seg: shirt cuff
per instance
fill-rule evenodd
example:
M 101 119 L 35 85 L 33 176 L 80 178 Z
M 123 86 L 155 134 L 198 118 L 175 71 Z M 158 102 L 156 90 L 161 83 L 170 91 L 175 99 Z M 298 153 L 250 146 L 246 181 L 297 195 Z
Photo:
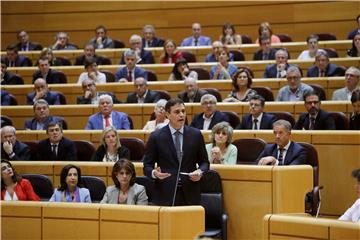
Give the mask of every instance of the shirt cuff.
M 154 173 L 155 172 L 155 168 L 154 171 L 153 169 L 151 175 L 153 179 L 157 179 L 157 178 Z
M 13 158 L 15 155 L 15 153 L 13 151 L 10 155 L 9 153 L 9 158 Z

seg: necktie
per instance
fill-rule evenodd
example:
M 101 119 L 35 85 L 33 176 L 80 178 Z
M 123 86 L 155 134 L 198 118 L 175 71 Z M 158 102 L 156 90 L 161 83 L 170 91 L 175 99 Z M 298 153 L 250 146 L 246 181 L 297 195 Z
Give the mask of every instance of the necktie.
M 110 127 L 110 116 L 105 116 L 105 127 Z
M 280 148 L 278 149 L 279 153 L 278 158 L 279 164 L 277 165 L 283 165 L 283 154 L 284 148 Z
M 179 160 L 180 163 L 182 159 L 182 154 L 180 140 L 180 134 L 181 134 L 178 130 L 174 133 L 175 135 L 175 146 L 178 160 Z
M 147 41 L 147 45 L 149 45 L 146 47 L 151 47 L 151 41 Z
M 133 71 L 129 70 L 128 75 L 128 81 L 131 82 L 132 82 L 132 72 Z
M 52 146 L 52 153 L 55 158 L 57 157 L 57 151 L 56 150 L 57 146 L 58 145 L 54 144 Z
M 268 60 L 268 54 L 267 53 L 263 53 L 263 58 L 261 59 L 265 60 Z
M 281 70 L 278 70 L 277 77 L 277 78 L 281 78 Z
M 310 117 L 309 130 L 314 130 L 315 128 L 315 117 Z
M 325 77 L 325 73 L 322 69 L 320 72 L 320 77 Z
M 196 38 L 194 42 L 194 46 L 198 46 L 198 39 Z
M 253 120 L 254 124 L 253 122 L 253 128 L 254 130 L 258 130 L 258 124 L 257 126 L 258 120 L 259 119 L 255 119 Z

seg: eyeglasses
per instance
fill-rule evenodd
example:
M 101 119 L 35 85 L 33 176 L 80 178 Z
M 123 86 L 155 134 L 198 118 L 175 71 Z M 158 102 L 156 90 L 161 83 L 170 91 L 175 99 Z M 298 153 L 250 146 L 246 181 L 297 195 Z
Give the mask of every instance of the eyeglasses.
M 317 104 L 321 101 L 306 101 L 305 104 L 309 105 L 316 104 Z
M 213 105 L 216 103 L 211 101 L 207 102 L 208 101 L 204 102 L 203 101 L 202 105 Z
M 90 87 L 94 85 L 93 83 L 90 83 L 86 85 L 83 85 L 83 87 L 84 89 Z

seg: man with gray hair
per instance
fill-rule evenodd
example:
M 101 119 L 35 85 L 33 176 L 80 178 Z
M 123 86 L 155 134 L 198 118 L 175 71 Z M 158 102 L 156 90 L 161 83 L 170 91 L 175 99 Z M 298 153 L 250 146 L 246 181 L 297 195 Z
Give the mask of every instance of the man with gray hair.
M 275 55 L 275 59 L 276 63 L 275 64 L 267 65 L 264 72 L 263 77 L 264 78 L 285 78 L 287 73 L 286 71 L 290 65 L 288 63 L 288 54 L 286 50 L 284 49 L 280 49 L 276 51 Z
M 163 47 L 164 44 L 164 40 L 156 37 L 155 33 L 155 29 L 153 25 L 145 25 L 143 28 L 143 33 L 142 44 L 145 48 L 154 47 Z
M 315 59 L 315 64 L 308 69 L 307 73 L 307 77 L 324 77 L 339 76 L 343 76 L 343 70 L 335 65 L 335 64 L 330 63 L 329 57 L 326 51 L 322 49 L 320 49 L 316 52 Z
M 71 43 L 70 44 L 70 39 L 67 33 L 63 32 L 58 32 L 56 35 L 55 40 L 56 40 L 55 44 L 50 47 L 53 50 L 75 50 L 79 48 L 75 45 Z
M 155 103 L 160 99 L 160 95 L 159 92 L 148 89 L 148 87 L 147 80 L 141 77 L 140 78 L 136 78 L 134 82 L 134 92 L 129 93 L 126 102 L 129 103 Z
M 155 63 L 153 56 L 151 52 L 143 49 L 142 40 L 141 36 L 135 34 L 131 36 L 129 40 L 130 48 L 132 50 L 136 53 L 136 56 L 137 64 L 151 64 Z M 125 55 L 123 55 L 121 59 L 120 64 L 125 64 L 125 58 L 124 60 Z
M 283 87 L 279 90 L 278 95 L 276 101 L 303 101 L 303 97 L 305 93 L 310 91 L 313 90 L 312 87 L 306 84 L 301 82 L 301 74 L 299 68 L 296 66 L 290 66 L 287 70 L 287 85 Z
M 214 41 L 212 44 L 212 53 L 209 53 L 206 57 L 205 62 L 218 62 L 218 57 L 221 51 L 224 47 L 224 45 L 219 41 Z M 234 53 L 233 55 L 230 51 L 229 53 L 229 61 L 234 61 Z
M 147 79 L 147 72 L 143 68 L 139 67 L 136 66 L 137 57 L 135 51 L 130 49 L 125 51 L 123 55 L 124 57 L 126 66 L 118 69 L 115 74 L 115 81 L 126 82 L 134 82 L 135 79 L 141 77 Z
M 345 87 L 337 90 L 333 92 L 332 100 L 342 100 L 347 101 L 351 99 L 352 93 L 358 89 L 359 89 L 358 82 L 359 84 L 360 78 L 360 71 L 358 68 L 351 66 L 346 70 L 345 75 Z
M 90 79 L 87 79 L 82 82 L 83 95 L 78 97 L 77 98 L 77 104 L 93 104 L 98 105 L 99 101 L 99 97 L 102 95 L 107 94 L 111 96 L 113 100 L 113 103 L 118 104 L 116 103 L 121 103 L 121 101 L 119 101 L 113 93 L 107 92 L 98 92 L 96 88 L 96 85 L 94 81 Z
M 30 158 L 30 151 L 29 147 L 25 144 L 21 142 L 16 139 L 16 129 L 12 126 L 6 126 L 1 128 L 1 159 L 12 160 L 29 160 Z
M 275 144 L 267 144 L 263 151 L 259 156 L 257 160 L 257 165 L 297 165 L 306 164 L 306 150 L 299 144 L 295 142 L 291 141 L 291 125 L 288 121 L 284 120 L 277 120 L 273 125 L 273 133 L 275 138 L 274 140 Z
M 203 110 L 203 112 L 195 115 L 192 120 L 191 125 L 192 127 L 197 128 L 201 130 L 211 130 L 213 126 L 220 122 L 224 121 L 229 122 L 227 115 L 217 110 L 216 109 L 217 100 L 216 97 L 210 94 L 206 94 L 201 97 L 201 103 Z
M 202 96 L 206 94 L 207 92 L 207 91 L 200 89 L 197 84 L 197 80 L 193 78 L 190 77 L 184 80 L 185 87 L 185 90 L 181 91 L 178 95 L 178 98 L 182 99 L 185 102 L 200 102 Z
M 116 111 L 113 111 L 113 101 L 111 96 L 107 94 L 106 94 L 99 96 L 99 105 L 98 103 L 99 112 L 94 114 L 90 116 L 87 123 L 85 127 L 86 130 L 101 130 L 106 128 L 107 127 L 114 126 L 117 130 L 123 129 L 127 130 L 130 129 L 130 123 L 128 117 L 125 113 Z

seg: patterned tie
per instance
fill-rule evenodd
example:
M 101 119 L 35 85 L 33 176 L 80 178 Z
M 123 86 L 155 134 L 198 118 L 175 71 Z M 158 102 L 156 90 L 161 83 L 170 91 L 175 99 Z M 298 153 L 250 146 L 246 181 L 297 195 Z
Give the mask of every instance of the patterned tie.
M 315 128 L 315 117 L 310 117 L 309 130 L 314 130 Z
M 258 120 L 259 119 L 254 119 L 253 122 L 254 122 L 253 127 L 254 130 L 258 130 L 258 124 L 257 126 Z
M 133 71 L 129 70 L 128 75 L 128 81 L 131 82 L 132 82 L 132 72 Z
M 178 130 L 174 133 L 175 135 L 175 145 L 178 161 L 181 162 L 182 158 L 182 154 L 180 140 L 180 134 L 181 134 Z
M 278 151 L 279 153 L 278 158 L 279 164 L 277 165 L 284 165 L 283 162 L 283 151 L 286 149 L 282 148 L 279 148 Z

